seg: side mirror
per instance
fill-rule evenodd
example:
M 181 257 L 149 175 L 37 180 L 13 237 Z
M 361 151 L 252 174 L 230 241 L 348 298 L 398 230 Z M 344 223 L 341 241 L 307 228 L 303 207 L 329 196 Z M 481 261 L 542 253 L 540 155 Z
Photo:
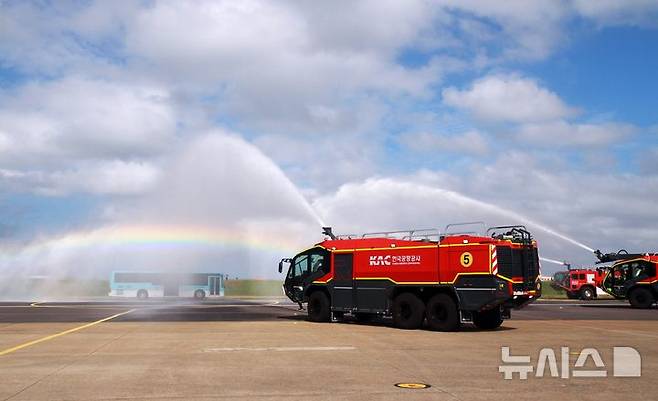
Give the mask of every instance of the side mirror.
M 281 259 L 281 260 L 279 263 L 278 272 L 281 273 L 283 272 L 283 264 L 286 263 L 291 263 L 292 261 L 292 259 L 290 258 L 283 258 L 285 259 Z

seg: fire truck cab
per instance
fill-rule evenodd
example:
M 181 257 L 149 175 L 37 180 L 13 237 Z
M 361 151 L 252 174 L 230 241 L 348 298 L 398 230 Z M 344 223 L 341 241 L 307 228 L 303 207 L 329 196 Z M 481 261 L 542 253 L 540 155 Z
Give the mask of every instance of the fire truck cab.
M 614 262 L 607 270 L 602 280 L 601 288 L 608 293 L 616 298 L 621 299 L 627 298 L 631 306 L 635 308 L 650 308 L 658 299 L 658 278 L 656 266 L 658 263 L 658 254 L 628 254 L 626 251 L 622 250 L 616 253 L 602 254 L 597 251 L 597 256 L 601 263 Z
M 539 297 L 541 291 L 537 244 L 522 225 L 490 228 L 485 236 L 471 233 L 440 234 L 435 230 L 418 230 L 343 236 L 334 236 L 328 227 L 324 232 L 328 238 L 291 258 L 283 259 L 279 264 L 279 272 L 283 272 L 285 263 L 289 265 L 283 287 L 286 295 L 301 306 L 307 302 L 308 319 L 317 322 L 325 322 L 351 315 L 358 320 L 367 320 L 375 316 L 391 316 L 396 327 L 415 330 L 425 324 L 431 329 L 442 331 L 458 330 L 462 322 L 471 322 L 481 329 L 492 329 L 500 326 L 504 318 L 510 317 L 510 309 L 521 307 Z

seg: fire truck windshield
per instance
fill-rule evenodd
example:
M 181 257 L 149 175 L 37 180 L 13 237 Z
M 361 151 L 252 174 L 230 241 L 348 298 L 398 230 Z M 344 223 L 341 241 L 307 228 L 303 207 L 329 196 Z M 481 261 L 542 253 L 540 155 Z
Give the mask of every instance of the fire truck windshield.
M 303 301 L 303 288 L 311 282 L 329 272 L 329 252 L 322 248 L 316 247 L 303 252 L 292 258 L 290 265 L 284 284 L 284 290 L 289 298 L 297 303 Z
M 320 248 L 315 248 L 298 255 L 293 258 L 287 277 L 290 278 L 307 276 L 319 272 L 327 272 L 325 266 L 328 265 L 325 261 L 325 255 L 326 251 Z
M 554 282 L 561 284 L 559 285 L 564 285 L 564 284 L 567 280 L 569 276 L 568 272 L 557 272 L 556 274 L 555 272 L 554 279 L 553 277 Z

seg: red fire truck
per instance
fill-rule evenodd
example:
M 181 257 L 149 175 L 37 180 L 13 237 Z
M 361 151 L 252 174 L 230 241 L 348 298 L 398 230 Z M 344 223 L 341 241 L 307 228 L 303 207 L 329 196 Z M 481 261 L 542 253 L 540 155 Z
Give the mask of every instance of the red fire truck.
M 656 266 L 658 263 L 658 254 L 654 253 L 634 254 L 630 254 L 623 249 L 616 253 L 602 254 L 598 249 L 595 253 L 599 260 L 597 263 L 607 263 L 614 262 L 606 270 L 600 287 L 609 294 L 619 299 L 628 298 L 631 306 L 635 308 L 650 308 L 658 299 L 658 279 Z
M 524 306 L 541 295 L 537 246 L 530 233 L 522 226 L 491 227 L 485 235 L 470 233 L 439 234 L 435 231 L 421 230 L 367 234 L 356 236 L 334 236 L 330 228 L 325 227 L 323 232 L 329 238 L 289 259 L 283 259 L 279 264 L 279 272 L 289 263 L 283 291 L 295 303 L 307 303 L 308 319 L 317 322 L 325 322 L 351 315 L 358 320 L 366 320 L 375 316 L 392 316 L 395 326 L 405 329 L 418 329 L 425 323 L 431 330 L 448 331 L 458 330 L 461 323 L 471 322 L 481 329 L 492 329 L 501 325 L 504 318 L 510 318 L 510 309 Z
M 603 269 L 586 268 L 574 269 L 569 269 L 566 271 L 561 271 L 554 273 L 552 285 L 554 288 L 564 290 L 569 299 L 594 300 L 597 296 L 597 287 L 600 287 L 605 273 Z

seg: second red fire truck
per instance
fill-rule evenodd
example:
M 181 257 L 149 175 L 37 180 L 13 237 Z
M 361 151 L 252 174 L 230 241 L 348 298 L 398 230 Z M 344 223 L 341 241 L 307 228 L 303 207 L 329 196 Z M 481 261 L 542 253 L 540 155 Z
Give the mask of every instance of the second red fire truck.
M 569 299 L 594 300 L 597 296 L 597 287 L 600 287 L 606 270 L 590 268 L 570 269 L 566 271 L 561 271 L 554 274 L 553 279 L 552 286 L 557 289 L 564 290 Z
M 579 298 L 585 300 L 590 300 L 596 297 L 596 287 L 617 299 L 628 299 L 631 306 L 635 308 L 650 308 L 658 299 L 658 253 L 642 253 L 630 254 L 625 250 L 604 254 L 597 250 L 595 254 L 599 260 L 597 264 L 606 263 L 612 265 L 595 268 L 581 269 L 572 269 L 556 273 L 553 278 L 553 286 L 564 290 L 570 299 Z
M 391 316 L 396 327 L 407 329 L 417 329 L 424 325 L 433 330 L 444 331 L 458 330 L 463 322 L 471 322 L 481 329 L 492 329 L 501 325 L 503 319 L 510 318 L 510 309 L 524 306 L 541 295 L 537 246 L 530 233 L 522 226 L 493 227 L 484 235 L 454 233 L 441 235 L 423 230 L 368 234 L 357 236 L 334 236 L 330 228 L 323 228 L 327 239 L 289 259 L 281 260 L 278 272 L 283 272 L 285 263 L 289 265 L 283 289 L 289 298 L 300 305 L 307 303 L 308 319 L 317 322 L 326 322 L 350 315 L 359 320 L 366 320 L 375 316 Z

